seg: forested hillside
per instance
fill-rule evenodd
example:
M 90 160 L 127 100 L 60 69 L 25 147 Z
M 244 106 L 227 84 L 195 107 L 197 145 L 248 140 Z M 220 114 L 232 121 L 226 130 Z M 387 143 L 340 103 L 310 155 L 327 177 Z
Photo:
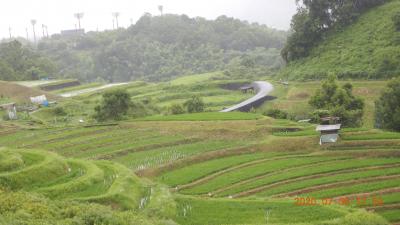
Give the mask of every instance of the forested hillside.
M 0 43 L 0 80 L 34 80 L 45 77 L 54 76 L 57 70 L 55 64 L 50 60 L 46 57 L 38 53 L 33 49 L 28 46 L 24 46 L 18 41 L 14 40 L 9 42 Z
M 52 58 L 60 68 L 60 76 L 71 77 L 89 81 L 98 80 L 104 80 L 112 82 L 132 80 L 167 80 L 176 76 L 220 70 L 226 70 L 229 76 L 267 74 L 272 70 L 280 68 L 282 62 L 279 52 L 286 39 L 286 32 L 275 30 L 259 24 L 250 24 L 246 22 L 220 15 L 216 20 L 207 20 L 203 18 L 190 18 L 184 15 L 172 15 L 154 16 L 146 14 L 140 18 L 136 24 L 126 29 L 102 32 L 90 32 L 83 36 L 77 37 L 69 37 L 54 35 L 49 39 L 42 40 L 38 45 L 39 52 Z
M 347 8 L 345 4 L 334 10 L 318 10 L 314 12 L 316 5 L 310 4 L 311 1 L 303 1 L 308 4 L 293 17 L 292 26 L 292 33 L 282 53 L 288 63 L 287 67 L 280 72 L 281 77 L 306 80 L 311 79 L 322 79 L 332 72 L 340 78 L 383 79 L 400 75 L 400 21 L 400 1 L 396 0 L 389 1 L 379 0 L 363 1 L 349 0 Z M 318 21 L 313 29 L 309 26 L 312 21 Z M 333 5 L 344 1 L 329 1 Z M 319 16 L 315 12 L 320 12 Z

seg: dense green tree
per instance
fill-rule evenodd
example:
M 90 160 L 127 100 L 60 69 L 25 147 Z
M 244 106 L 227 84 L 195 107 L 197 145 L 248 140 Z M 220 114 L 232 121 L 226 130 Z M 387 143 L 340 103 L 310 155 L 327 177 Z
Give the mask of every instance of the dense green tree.
M 387 88 L 383 92 L 380 98 L 375 103 L 376 107 L 376 111 L 375 116 L 376 127 L 381 128 L 393 130 L 400 131 L 400 79 L 398 78 L 393 80 L 388 83 Z
M 322 83 L 321 89 L 318 89 L 314 95 L 310 99 L 309 104 L 314 107 L 316 111 L 312 113 L 312 117 L 315 122 L 317 122 L 321 116 L 335 116 L 341 118 L 341 122 L 344 126 L 353 127 L 360 126 L 362 122 L 362 119 L 364 107 L 364 102 L 361 98 L 355 97 L 352 93 L 353 86 L 348 82 L 341 87 L 337 84 L 336 76 L 330 75 L 327 80 Z
M 293 16 L 291 24 L 291 34 L 287 40 L 286 44 L 281 53 L 283 58 L 288 62 L 305 57 L 309 54 L 310 50 L 320 42 L 331 29 L 340 29 L 356 20 L 362 12 L 368 9 L 384 3 L 388 0 L 306 0 L 296 0 L 298 7 L 298 12 Z
M 116 90 L 109 91 L 103 94 L 101 104 L 95 107 L 95 113 L 94 118 L 99 121 L 114 120 L 118 120 L 122 119 L 123 116 L 127 114 L 129 109 L 131 105 L 131 101 L 129 93 L 124 90 L 120 89 L 116 89 Z
M 36 80 L 40 78 L 45 77 L 54 76 L 56 72 L 56 66 L 47 58 L 39 54 L 28 46 L 24 46 L 17 39 L 12 41 L 0 43 L 0 80 Z
M 192 96 L 191 99 L 187 100 L 184 104 L 184 105 L 187 109 L 187 112 L 192 113 L 203 112 L 205 107 L 205 104 L 202 99 L 198 96 Z

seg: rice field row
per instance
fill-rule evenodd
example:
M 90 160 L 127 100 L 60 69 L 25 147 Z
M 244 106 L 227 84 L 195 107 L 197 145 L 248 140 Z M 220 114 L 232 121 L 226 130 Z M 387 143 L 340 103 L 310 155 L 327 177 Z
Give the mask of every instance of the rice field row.
M 0 151 L 1 161 L 8 162 L 8 167 L 4 164 L 0 168 L 0 187 L 9 189 L 15 191 L 20 190 L 40 193 L 52 199 L 67 199 L 81 201 L 87 201 L 110 204 L 127 209 L 137 209 L 144 190 L 142 182 L 132 174 L 130 170 L 120 165 L 114 163 L 103 161 L 94 162 L 71 159 L 65 159 L 55 154 L 43 151 L 4 149 Z
M 190 128 L 188 122 L 178 122 L 185 124 L 184 129 L 177 126 L 178 132 L 170 131 L 170 127 L 166 127 L 162 129 L 152 126 L 147 126 L 148 123 L 158 123 L 156 122 L 135 122 L 116 125 L 85 127 L 69 127 L 44 129 L 22 130 L 16 134 L 11 134 L 0 137 L 0 146 L 16 148 L 21 148 L 42 149 L 51 151 L 66 157 L 85 159 L 105 159 L 118 162 L 135 171 L 139 171 L 160 166 L 178 160 L 210 152 L 233 148 L 237 148 L 248 144 L 248 142 L 233 140 L 226 141 L 227 138 L 233 139 L 232 135 L 248 135 L 249 131 L 238 131 L 234 129 L 228 130 L 220 130 L 216 129 L 210 131 L 225 134 L 211 138 L 204 138 L 204 135 L 211 135 L 207 130 L 210 127 L 204 126 L 198 133 L 190 130 L 190 133 L 185 130 Z

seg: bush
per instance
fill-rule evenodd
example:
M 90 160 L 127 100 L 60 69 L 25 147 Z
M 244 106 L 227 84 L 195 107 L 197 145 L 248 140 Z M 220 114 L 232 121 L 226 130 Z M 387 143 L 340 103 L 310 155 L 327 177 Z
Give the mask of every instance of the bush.
M 282 110 L 278 109 L 271 109 L 264 113 L 265 116 L 267 116 L 277 119 L 288 119 L 288 113 Z
M 192 113 L 203 112 L 205 107 L 205 104 L 202 99 L 198 96 L 192 96 L 192 98 L 185 102 L 184 105 L 187 109 L 187 112 Z
M 390 129 L 391 130 L 400 131 L 400 78 L 388 82 L 387 88 L 383 92 L 380 98 L 376 101 L 375 126 L 378 128 Z
M 318 89 L 314 95 L 313 95 L 308 103 L 316 109 L 311 115 L 313 122 L 319 122 L 320 117 L 331 116 L 340 117 L 342 125 L 349 127 L 354 127 L 361 126 L 364 109 L 364 102 L 361 98 L 355 97 L 352 93 L 353 87 L 350 83 L 346 83 L 341 87 L 337 84 L 337 80 L 335 76 L 331 75 L 323 83 L 321 89 Z
M 400 31 L 400 12 L 399 12 L 395 14 L 392 18 L 393 21 L 396 29 L 398 31 Z
M 131 101 L 130 96 L 125 90 L 118 89 L 116 90 L 110 91 L 103 94 L 103 98 L 101 104 L 95 107 L 95 113 L 94 118 L 99 121 L 114 120 L 118 120 L 122 119 L 123 116 L 126 115 L 131 105 Z
M 53 113 L 57 116 L 63 116 L 67 115 L 67 114 L 63 107 L 59 106 L 57 108 L 56 106 L 53 110 Z
M 185 111 L 184 107 L 180 104 L 172 104 L 169 108 L 169 113 L 173 115 L 181 114 L 185 113 Z

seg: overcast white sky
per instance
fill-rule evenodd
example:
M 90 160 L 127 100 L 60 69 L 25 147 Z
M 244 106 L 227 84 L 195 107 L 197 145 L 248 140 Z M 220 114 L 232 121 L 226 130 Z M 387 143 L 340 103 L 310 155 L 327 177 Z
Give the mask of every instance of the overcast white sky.
M 58 33 L 64 29 L 73 29 L 77 22 L 73 15 L 75 12 L 84 12 L 84 17 L 81 22 L 81 26 L 87 31 L 92 30 L 112 29 L 112 12 L 120 12 L 119 25 L 125 27 L 129 26 L 131 19 L 136 22 L 144 12 L 148 12 L 154 15 L 159 15 L 157 5 L 164 5 L 164 13 L 185 14 L 191 17 L 201 16 L 210 19 L 214 19 L 220 15 L 225 15 L 237 18 L 251 22 L 258 22 L 275 28 L 284 29 L 288 29 L 290 24 L 290 20 L 296 9 L 295 0 L 2 0 L 2 4 L 0 10 L 0 38 L 9 37 L 9 26 L 13 37 L 18 36 L 26 37 L 26 28 L 28 28 L 30 38 L 32 38 L 32 28 L 30 24 L 31 19 L 37 19 L 36 32 L 38 36 L 42 36 L 42 24 L 48 25 L 49 34 Z

